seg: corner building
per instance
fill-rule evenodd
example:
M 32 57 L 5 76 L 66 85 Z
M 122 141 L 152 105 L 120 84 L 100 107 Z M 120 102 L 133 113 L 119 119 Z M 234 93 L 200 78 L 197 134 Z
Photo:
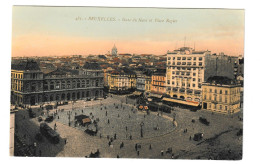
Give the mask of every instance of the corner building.
M 240 99 L 241 85 L 237 84 L 232 80 L 226 77 L 222 77 L 214 76 L 215 77 L 210 77 L 206 83 L 203 83 L 202 90 L 203 90 L 202 95 L 202 109 L 208 110 L 214 112 L 229 114 L 231 114 L 236 113 L 240 111 Z
M 202 83 L 207 80 L 211 76 L 224 76 L 234 79 L 233 58 L 232 58 L 223 54 L 219 55 L 213 54 L 209 51 L 196 51 L 189 47 L 183 47 L 172 52 L 168 51 L 167 54 L 167 60 L 166 83 L 166 93 L 169 97 L 166 101 L 170 101 L 182 104 L 196 106 L 201 105 Z

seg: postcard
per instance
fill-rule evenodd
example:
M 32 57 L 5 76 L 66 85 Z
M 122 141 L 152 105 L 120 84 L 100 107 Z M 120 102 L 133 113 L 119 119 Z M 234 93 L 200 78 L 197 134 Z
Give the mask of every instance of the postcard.
M 179 159 L 234 160 L 242 160 L 243 130 L 243 98 L 244 64 L 244 10 L 232 9 L 140 8 L 90 7 L 26 6 L 13 6 L 12 31 L 11 91 L 10 114 L 10 156 L 31 157 L 70 157 L 93 158 L 124 158 Z

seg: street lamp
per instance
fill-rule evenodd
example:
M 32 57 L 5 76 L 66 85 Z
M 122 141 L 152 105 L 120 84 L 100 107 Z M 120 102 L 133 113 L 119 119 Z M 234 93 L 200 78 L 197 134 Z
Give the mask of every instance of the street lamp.
M 143 129 L 144 123 L 143 120 L 140 124 L 141 130 L 141 137 L 143 137 Z

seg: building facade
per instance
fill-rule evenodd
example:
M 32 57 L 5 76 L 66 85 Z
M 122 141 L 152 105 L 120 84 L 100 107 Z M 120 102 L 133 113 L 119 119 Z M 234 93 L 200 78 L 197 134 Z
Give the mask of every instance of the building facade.
M 87 63 L 79 70 L 68 70 L 58 69 L 52 72 L 45 74 L 42 73 L 37 63 L 32 61 L 25 61 L 27 62 L 22 62 L 17 65 L 12 66 L 12 79 L 11 77 L 12 85 L 11 92 L 12 98 L 11 99 L 12 104 L 21 105 L 35 105 L 42 104 L 48 102 L 58 102 L 76 100 L 84 99 L 89 98 L 96 98 L 103 97 L 103 72 L 97 63 Z
M 224 77 L 212 77 L 205 83 L 203 83 L 202 88 L 202 109 L 208 110 L 214 112 L 230 114 L 232 114 L 240 111 L 240 94 L 241 86 L 236 84 L 235 82 L 228 78 Z
M 123 92 L 130 91 L 136 89 L 136 74 L 132 71 L 125 69 L 118 69 L 120 70 L 116 70 L 109 72 L 107 76 L 108 80 L 108 88 L 110 92 Z
M 166 77 L 166 70 L 164 69 L 160 69 L 158 70 L 154 73 L 153 74 L 151 80 L 151 94 L 149 95 L 156 97 L 158 97 L 155 95 L 161 95 L 161 97 L 164 93 L 165 95 L 166 87 L 166 83 L 165 85 Z
M 213 56 L 210 51 L 195 51 L 194 49 L 187 47 L 183 47 L 179 49 L 171 52 L 169 50 L 167 53 L 167 60 L 166 83 L 166 93 L 170 98 L 180 100 L 182 100 L 177 102 L 183 102 L 185 105 L 187 102 L 195 104 L 201 104 L 202 87 L 202 83 L 206 81 L 209 77 L 214 76 L 224 76 L 228 77 L 232 79 L 234 78 L 234 62 L 231 57 L 227 56 L 223 54 L 217 55 L 213 54 Z

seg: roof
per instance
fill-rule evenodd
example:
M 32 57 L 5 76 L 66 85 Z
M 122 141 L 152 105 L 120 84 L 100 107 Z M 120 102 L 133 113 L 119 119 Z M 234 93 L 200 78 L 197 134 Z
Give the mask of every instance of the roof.
M 79 71 L 78 70 L 74 70 L 63 68 L 59 67 L 61 68 L 58 68 L 55 70 L 51 72 L 45 74 L 48 75 L 68 75 L 66 74 L 78 75 L 79 73 Z
M 166 69 L 157 69 L 157 71 L 153 74 L 156 75 L 165 75 L 166 73 Z
M 235 84 L 235 81 L 227 77 L 223 76 L 212 76 L 214 77 L 209 77 L 206 82 L 209 83 L 222 84 L 226 85 L 230 85 Z
M 12 64 L 11 67 L 11 69 L 16 70 L 34 70 L 41 71 L 41 70 L 37 62 L 32 60 L 27 60 L 25 61 L 20 61 L 20 62 L 16 64 Z
M 92 63 L 86 62 L 83 67 L 84 69 L 97 70 L 101 70 L 101 68 L 99 64 L 95 62 Z
M 75 119 L 79 121 L 80 120 L 82 120 L 86 118 L 89 118 L 89 116 L 84 115 L 80 114 L 82 115 L 75 116 Z

